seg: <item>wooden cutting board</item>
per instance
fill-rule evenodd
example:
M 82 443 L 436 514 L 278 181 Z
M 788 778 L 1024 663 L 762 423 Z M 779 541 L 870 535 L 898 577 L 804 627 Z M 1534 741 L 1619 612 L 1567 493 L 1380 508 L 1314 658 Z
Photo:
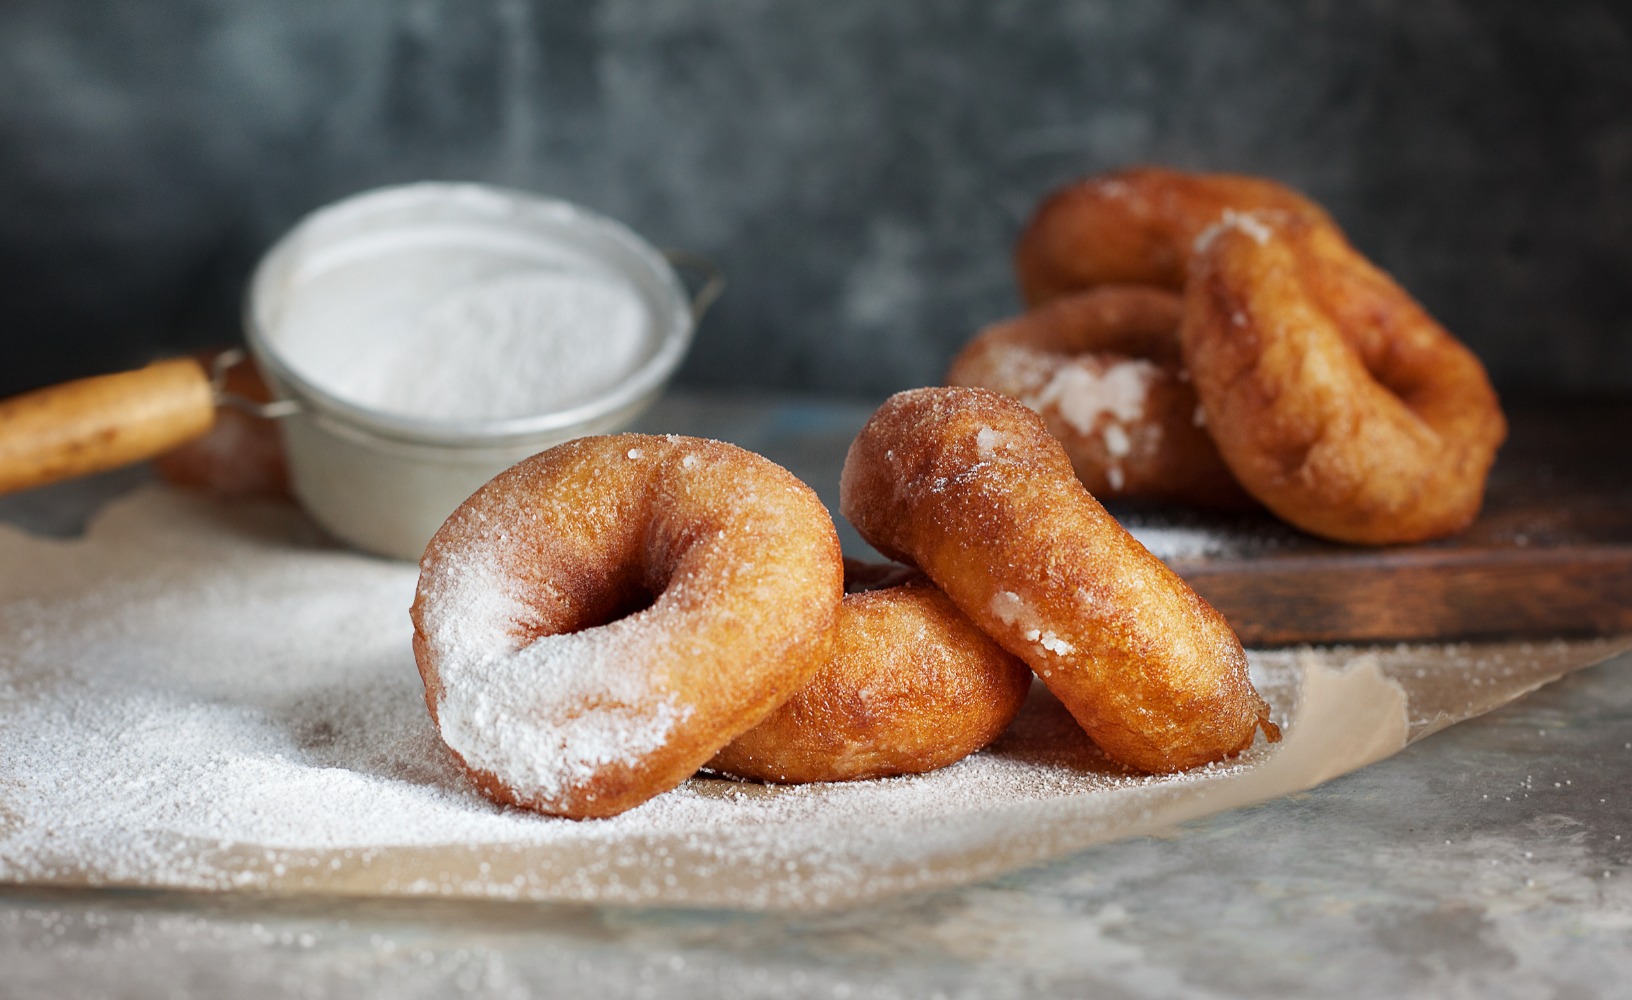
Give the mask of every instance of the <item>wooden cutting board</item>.
M 1228 618 L 1246 644 L 1257 646 L 1311 643 L 1581 636 L 1632 632 L 1632 402 L 1569 402 L 1509 404 L 1510 436 L 1494 467 L 1482 516 L 1468 531 L 1454 538 L 1414 546 L 1361 548 L 1320 541 L 1293 530 L 1264 514 L 1213 517 L 1137 509 L 1115 510 L 1136 524 L 1194 530 L 1220 541 L 1203 554 L 1170 556 L 1172 567 Z

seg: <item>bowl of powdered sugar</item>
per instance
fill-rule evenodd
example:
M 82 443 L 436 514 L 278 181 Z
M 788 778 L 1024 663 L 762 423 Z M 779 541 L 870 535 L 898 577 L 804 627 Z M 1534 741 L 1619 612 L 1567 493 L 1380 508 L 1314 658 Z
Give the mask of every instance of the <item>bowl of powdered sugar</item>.
M 480 184 L 423 183 L 366 192 L 308 215 L 267 253 L 252 279 L 246 315 L 248 345 L 280 402 L 293 491 L 316 520 L 339 538 L 371 553 L 415 559 L 446 515 L 492 475 L 530 455 L 569 438 L 621 429 L 660 393 L 688 349 L 702 301 L 693 302 L 668 259 L 626 226 L 570 203 Z

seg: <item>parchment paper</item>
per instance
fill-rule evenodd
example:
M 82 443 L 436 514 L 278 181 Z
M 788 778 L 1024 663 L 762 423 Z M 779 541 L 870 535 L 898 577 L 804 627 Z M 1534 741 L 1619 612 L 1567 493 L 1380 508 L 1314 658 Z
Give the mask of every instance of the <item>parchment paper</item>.
M 1528 644 L 1318 648 L 1252 653 L 1254 676 L 1287 734 L 1279 746 L 1258 745 L 1237 761 L 1163 779 L 1127 774 L 1106 762 L 1040 686 L 1009 733 L 990 749 L 933 775 L 781 789 L 702 776 L 617 819 L 577 823 L 494 807 L 475 793 L 448 760 L 427 718 L 409 644 L 407 612 L 417 569 L 329 547 L 294 508 L 274 503 L 226 506 L 153 486 L 108 507 L 80 540 L 43 539 L 0 527 L 0 882 L 288 893 L 428 895 L 761 908 L 825 907 L 973 880 L 1110 839 L 1158 831 L 1189 819 L 1304 789 L 1393 754 L 1408 743 L 1632 646 L 1632 638 Z

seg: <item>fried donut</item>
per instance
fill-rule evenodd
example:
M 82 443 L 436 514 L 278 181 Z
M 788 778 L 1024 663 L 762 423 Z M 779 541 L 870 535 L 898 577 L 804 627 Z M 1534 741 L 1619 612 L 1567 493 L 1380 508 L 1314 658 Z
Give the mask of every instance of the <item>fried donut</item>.
M 832 657 L 805 687 L 753 729 L 734 740 L 707 765 L 710 769 L 737 777 L 779 783 L 841 781 L 925 772 L 952 764 L 993 742 L 1007 727 L 1021 707 L 1031 684 L 1032 672 L 981 632 L 941 591 L 915 570 L 899 581 L 873 568 L 846 560 L 846 594 L 839 614 Z M 868 577 L 881 575 L 881 589 L 866 589 Z
M 217 405 L 210 431 L 152 460 L 158 475 L 173 485 L 226 497 L 288 496 L 288 472 L 280 433 L 273 422 L 228 406 Z M 269 402 L 272 394 L 253 364 L 235 364 L 226 370 L 222 389 L 256 404 Z M 212 371 L 223 350 L 208 350 L 194 355 L 206 371 Z
M 1131 168 L 1078 181 L 1053 192 L 1040 203 L 1016 244 L 1015 264 L 1022 295 L 1031 306 L 1073 291 L 1104 284 L 1147 284 L 1178 291 L 1184 287 L 1191 249 L 1196 237 L 1230 210 L 1241 212 L 1266 209 L 1329 224 L 1329 216 L 1315 203 L 1287 187 L 1265 179 L 1240 175 L 1192 173 L 1150 166 Z
M 1362 545 L 1414 542 L 1455 533 L 1470 524 L 1481 506 L 1486 479 L 1507 426 L 1483 366 L 1396 283 L 1352 248 L 1336 228 L 1272 212 L 1233 217 L 1200 240 L 1185 301 L 1181 343 L 1207 422 L 1225 460 L 1241 484 L 1279 517 L 1313 534 Z
M 1239 508 L 1253 505 L 1224 463 L 1204 425 L 1202 413 L 1181 358 L 1177 333 L 1183 305 L 1178 295 L 1148 286 L 1104 286 L 1058 298 L 1018 317 L 986 327 L 953 361 L 945 380 L 951 385 L 987 388 L 1017 399 L 1039 413 L 1050 431 L 1062 444 L 1082 483 L 1097 497 L 1140 497 L 1205 506 Z
M 481 790 L 496 801 L 573 818 L 613 816 L 675 786 L 805 685 L 828 657 L 843 586 L 841 555 L 833 521 L 814 492 L 778 465 L 734 446 L 702 439 L 625 434 L 577 439 L 520 462 L 482 487 L 449 517 L 427 546 L 413 606 L 414 648 L 430 713 L 448 747 Z
M 902 392 L 888 399 L 864 426 L 848 453 L 841 484 L 841 508 L 865 539 L 887 556 L 918 565 L 986 633 L 1030 666 L 1110 759 L 1147 772 L 1172 772 L 1227 757 L 1251 746 L 1257 728 L 1278 739 L 1268 708 L 1249 680 L 1245 653 L 1223 618 L 1126 532 L 1079 483 L 1063 450 L 1034 412 L 1005 396 L 977 388 L 932 388 Z

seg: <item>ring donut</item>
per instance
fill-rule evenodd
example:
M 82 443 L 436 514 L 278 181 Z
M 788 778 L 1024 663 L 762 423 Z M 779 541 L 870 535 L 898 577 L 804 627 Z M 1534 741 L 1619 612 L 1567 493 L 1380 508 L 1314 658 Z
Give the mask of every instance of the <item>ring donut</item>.
M 1240 508 L 1253 505 L 1219 455 L 1182 362 L 1177 333 L 1183 309 L 1179 295 L 1148 286 L 1103 286 L 1057 298 L 1020 316 L 984 328 L 953 361 L 946 378 L 949 385 L 987 388 L 1019 400 L 1040 414 L 1051 433 L 1060 440 L 1080 480 L 1097 498 L 1136 497 L 1216 507 Z
M 1000 648 L 963 615 L 941 591 L 919 573 L 910 571 L 903 580 L 885 575 L 872 590 L 866 577 L 884 575 L 882 570 L 846 561 L 847 593 L 840 609 L 831 658 L 806 686 L 752 730 L 737 738 L 709 763 L 709 769 L 737 777 L 779 783 L 841 781 L 921 773 L 947 766 L 990 744 L 1008 727 L 1024 701 L 1033 676 L 1024 664 Z
M 832 519 L 812 490 L 771 461 L 730 445 L 701 439 L 627 434 L 574 440 L 519 463 L 483 486 L 449 517 L 427 547 L 413 607 L 414 647 L 430 711 L 443 739 L 481 790 L 496 801 L 573 818 L 613 816 L 677 785 L 803 686 L 827 658 L 842 593 L 842 563 Z
M 868 421 L 848 452 L 841 484 L 841 508 L 865 539 L 887 556 L 918 565 L 978 627 L 1030 666 L 1110 759 L 1147 772 L 1170 773 L 1227 757 L 1249 747 L 1258 728 L 1278 739 L 1267 705 L 1249 682 L 1245 652 L 1221 616 L 1127 533 L 1079 483 L 1063 450 L 1035 413 L 1012 399 L 987 390 L 952 387 L 913 390 L 892 396 Z
M 1147 165 L 1084 179 L 1056 190 L 1039 204 L 1015 246 L 1015 264 L 1023 298 L 1033 306 L 1067 293 L 1103 284 L 1145 284 L 1179 291 L 1184 287 L 1192 245 L 1196 237 L 1230 211 L 1242 212 L 1268 209 L 1329 224 L 1330 218 L 1318 205 L 1286 186 L 1265 179 L 1241 175 L 1191 173 Z
M 1415 542 L 1456 533 L 1478 515 L 1488 472 L 1507 429 L 1496 396 L 1480 362 L 1389 277 L 1353 249 L 1335 227 L 1269 212 L 1231 217 L 1199 242 L 1186 299 L 1180 342 L 1209 426 L 1223 457 L 1241 484 L 1275 514 L 1306 531 L 1337 541 L 1366 544 Z

